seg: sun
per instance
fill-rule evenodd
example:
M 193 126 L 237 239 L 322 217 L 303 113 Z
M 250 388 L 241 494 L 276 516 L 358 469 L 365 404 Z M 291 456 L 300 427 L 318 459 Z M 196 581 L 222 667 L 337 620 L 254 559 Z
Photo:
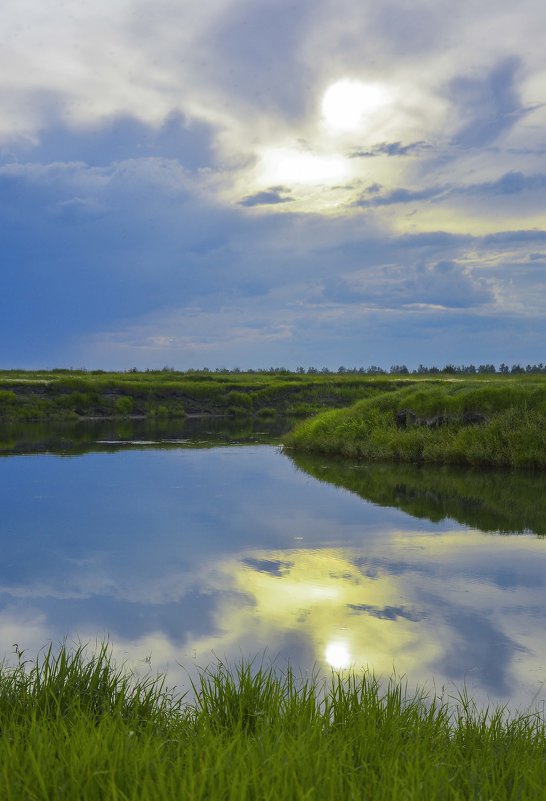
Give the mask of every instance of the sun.
M 350 652 L 345 642 L 333 641 L 326 646 L 325 653 L 326 662 L 335 670 L 341 670 L 350 666 L 351 660 Z
M 389 99 L 387 91 L 379 84 L 366 83 L 356 80 L 344 79 L 330 85 L 324 94 L 321 107 L 323 119 L 329 128 L 336 131 L 354 131 L 361 127 L 366 117 L 377 111 L 388 103 Z

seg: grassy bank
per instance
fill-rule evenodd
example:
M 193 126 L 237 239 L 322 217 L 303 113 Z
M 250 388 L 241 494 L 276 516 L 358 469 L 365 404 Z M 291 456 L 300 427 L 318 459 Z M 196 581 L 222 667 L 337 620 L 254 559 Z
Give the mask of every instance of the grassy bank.
M 298 681 L 292 673 L 257 670 L 244 664 L 231 671 L 220 664 L 214 672 L 202 672 L 192 704 L 176 698 L 156 679 L 133 681 L 113 665 L 106 648 L 87 659 L 84 650 L 48 652 L 35 662 L 21 660 L 17 667 L 0 671 L 0 795 L 5 801 L 73 799 L 164 800 L 268 799 L 295 801 L 302 799 L 400 801 L 483 799 L 540 801 L 546 797 L 546 733 L 543 719 L 533 714 L 509 718 L 499 710 L 480 713 L 467 698 L 451 712 L 441 700 L 405 691 L 403 683 L 392 681 L 383 686 L 370 674 L 337 676 L 326 687 L 316 679 Z
M 464 379 L 440 383 L 423 381 L 420 385 L 413 385 L 357 402 L 349 408 L 327 412 L 299 424 L 284 440 L 288 447 L 300 452 L 312 452 L 354 457 L 370 461 L 397 461 L 476 465 L 541 469 L 546 468 L 546 384 L 545 380 L 497 379 L 482 382 Z M 404 427 L 396 417 L 403 409 L 410 409 L 417 418 L 417 422 L 408 421 Z M 464 414 L 478 415 L 482 418 L 480 424 L 468 424 Z M 443 417 L 442 424 L 437 427 L 425 423 L 439 416 Z
M 103 418 L 116 417 L 174 418 L 186 415 L 223 415 L 271 419 L 277 416 L 308 415 L 321 410 L 345 406 L 359 399 L 395 389 L 413 379 L 405 377 L 340 374 L 246 373 L 152 371 L 117 373 L 60 370 L 48 371 L 13 371 L 0 371 L 0 421 L 51 420 L 76 420 L 83 417 Z

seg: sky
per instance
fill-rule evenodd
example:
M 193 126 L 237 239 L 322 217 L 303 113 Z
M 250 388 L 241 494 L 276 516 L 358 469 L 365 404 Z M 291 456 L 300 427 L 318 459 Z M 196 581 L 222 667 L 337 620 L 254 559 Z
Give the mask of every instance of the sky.
M 546 5 L 542 0 L 458 0 L 206 0 L 3 0 L 0 13 L 0 368 L 85 367 L 89 369 L 329 367 L 546 362 L 546 59 L 544 52 Z

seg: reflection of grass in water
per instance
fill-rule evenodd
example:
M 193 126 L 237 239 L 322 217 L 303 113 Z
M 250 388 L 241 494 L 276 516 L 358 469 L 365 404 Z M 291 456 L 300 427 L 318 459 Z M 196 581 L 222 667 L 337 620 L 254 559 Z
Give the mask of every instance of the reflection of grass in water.
M 177 421 L 158 419 L 135 420 L 127 419 L 94 421 L 13 423 L 4 427 L 0 426 L 0 456 L 21 453 L 36 453 L 45 452 L 66 455 L 75 455 L 98 451 L 111 451 L 138 447 L 139 440 L 157 443 L 154 447 L 174 448 L 179 447 L 201 448 L 233 443 L 258 442 L 278 444 L 281 436 L 293 426 L 295 419 L 278 417 L 274 414 L 257 419 L 245 418 L 213 418 L 189 419 Z
M 542 536 L 546 536 L 546 478 L 539 472 L 492 470 L 446 466 L 348 463 L 341 459 L 326 459 L 306 454 L 291 453 L 291 458 L 298 467 L 318 479 L 345 488 L 378 505 L 397 507 L 418 518 L 425 518 L 435 522 L 448 518 L 482 530 L 509 533 L 531 532 Z
M 492 382 L 490 386 L 469 381 L 454 385 L 410 387 L 360 401 L 349 408 L 327 412 L 298 425 L 286 439 L 287 445 L 301 452 L 320 452 L 360 458 L 370 461 L 398 461 L 539 468 L 546 468 L 546 383 Z M 441 414 L 449 416 L 450 424 L 434 429 L 424 426 L 396 427 L 396 413 L 405 408 L 410 408 L 423 418 Z M 488 417 L 485 425 L 463 425 L 462 416 L 467 411 L 479 411 Z
M 202 672 L 196 684 L 196 701 L 186 704 L 153 680 L 133 681 L 113 665 L 105 647 L 88 660 L 82 648 L 71 653 L 63 648 L 57 656 L 50 651 L 37 662 L 2 669 L 0 676 L 0 794 L 5 801 L 27 799 L 139 799 L 211 801 L 218 799 L 324 799 L 328 801 L 372 799 L 419 801 L 426 799 L 540 799 L 546 781 L 544 720 L 533 714 L 508 718 L 500 709 L 480 713 L 464 695 L 456 709 L 449 709 L 442 699 L 408 692 L 403 682 L 394 679 L 383 685 L 371 674 L 335 673 L 330 683 L 299 679 L 289 670 L 282 672 L 246 663 L 230 669 L 220 663 L 214 670 Z

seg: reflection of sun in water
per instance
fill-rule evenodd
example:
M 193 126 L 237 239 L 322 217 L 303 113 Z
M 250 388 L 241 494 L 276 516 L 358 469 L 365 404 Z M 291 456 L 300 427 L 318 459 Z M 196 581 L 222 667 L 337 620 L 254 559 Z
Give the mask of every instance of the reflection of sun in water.
M 325 651 L 325 658 L 328 664 L 333 668 L 338 670 L 349 667 L 350 663 L 351 663 L 350 654 L 346 644 L 338 641 L 337 642 L 333 641 L 328 644 Z
M 364 117 L 377 111 L 388 102 L 388 94 L 384 88 L 376 84 L 367 84 L 357 80 L 343 79 L 331 85 L 325 92 L 322 102 L 322 115 L 329 128 L 339 131 L 354 131 L 360 127 Z

